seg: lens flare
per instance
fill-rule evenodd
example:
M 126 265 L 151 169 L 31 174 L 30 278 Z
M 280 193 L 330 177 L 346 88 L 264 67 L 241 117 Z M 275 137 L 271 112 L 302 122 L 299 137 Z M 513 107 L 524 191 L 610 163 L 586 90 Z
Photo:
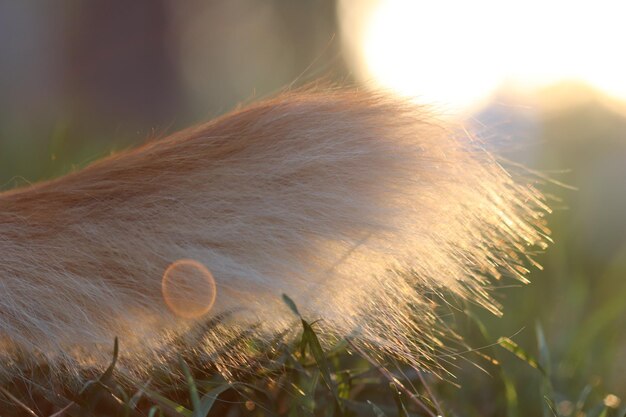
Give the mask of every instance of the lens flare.
M 209 312 L 214 304 L 216 297 L 216 286 L 214 278 L 210 271 L 202 264 L 194 260 L 188 259 L 180 259 L 169 265 L 164 273 L 162 281 L 162 292 L 164 300 L 169 309 L 176 315 L 183 318 L 191 319 L 199 317 Z

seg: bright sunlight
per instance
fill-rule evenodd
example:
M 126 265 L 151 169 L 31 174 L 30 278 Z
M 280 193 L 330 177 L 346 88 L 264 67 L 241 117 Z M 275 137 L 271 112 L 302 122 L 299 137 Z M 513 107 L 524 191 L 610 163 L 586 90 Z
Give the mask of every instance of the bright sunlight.
M 453 111 L 461 111 L 479 104 L 498 88 L 528 89 L 546 86 L 561 81 L 583 81 L 614 97 L 626 98 L 626 60 L 621 57 L 626 37 L 625 8 L 621 2 L 611 1 L 585 2 L 528 0 L 523 2 L 484 0 L 465 2 L 446 0 L 423 2 L 407 0 L 374 0 L 367 2 L 343 0 L 339 8 L 343 39 L 351 52 L 357 75 L 360 79 L 402 94 L 444 106 Z

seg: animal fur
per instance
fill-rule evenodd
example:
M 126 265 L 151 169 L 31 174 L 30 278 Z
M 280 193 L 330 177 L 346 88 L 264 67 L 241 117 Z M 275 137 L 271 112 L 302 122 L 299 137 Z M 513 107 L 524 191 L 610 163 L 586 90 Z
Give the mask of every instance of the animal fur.
M 479 144 L 438 124 L 426 108 L 388 95 L 354 90 L 291 91 L 233 112 L 215 120 L 110 157 L 61 178 L 0 194 L 0 334 L 5 360 L 27 355 L 56 364 L 106 365 L 114 337 L 119 337 L 122 357 L 128 367 L 141 369 L 145 361 L 166 357 L 170 344 L 197 322 L 230 311 L 236 313 L 219 330 L 212 330 L 192 347 L 209 354 L 217 350 L 226 335 L 256 324 L 256 336 L 270 338 L 293 324 L 294 316 L 280 298 L 284 293 L 293 299 L 305 318 L 322 320 L 318 326 L 323 334 L 352 335 L 359 342 L 418 362 L 429 361 L 428 345 L 438 343 L 432 328 L 436 321 L 430 294 L 446 291 L 499 312 L 487 289 L 491 279 L 507 273 L 523 279 L 525 253 L 544 242 L 542 197 L 531 185 L 516 182 Z M 165 269 L 179 259 L 190 259 L 204 265 L 214 276 L 217 292 L 212 310 L 202 318 L 176 317 L 164 302 L 161 285 Z

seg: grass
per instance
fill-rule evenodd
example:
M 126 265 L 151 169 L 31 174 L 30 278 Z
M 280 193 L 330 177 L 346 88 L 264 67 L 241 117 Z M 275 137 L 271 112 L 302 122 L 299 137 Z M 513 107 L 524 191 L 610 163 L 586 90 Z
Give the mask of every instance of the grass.
M 480 316 L 467 310 L 463 318 L 452 318 L 456 331 L 464 331 L 467 339 L 482 340 L 481 346 L 451 357 L 457 379 L 443 379 L 403 364 L 394 358 L 376 356 L 358 347 L 347 337 L 325 350 L 317 337 L 316 323 L 302 319 L 293 301 L 283 296 L 299 322 L 298 336 L 287 342 L 279 339 L 263 349 L 271 354 L 228 377 L 181 346 L 176 362 L 165 368 L 158 368 L 143 381 L 135 380 L 117 367 L 118 343 L 115 339 L 110 367 L 75 389 L 55 388 L 44 368 L 24 378 L 16 378 L 0 386 L 2 416 L 150 416 L 204 417 L 209 416 L 374 416 L 478 416 L 493 415 L 526 416 L 622 417 L 626 415 L 626 406 L 619 403 L 619 397 L 604 390 L 597 381 L 592 380 L 578 391 L 560 384 L 554 377 L 553 372 L 558 363 L 554 362 L 541 325 L 537 324 L 534 332 L 535 346 L 523 347 L 510 337 L 492 338 Z M 252 351 L 254 340 L 239 336 L 226 348 Z M 537 400 L 536 404 L 524 404 L 529 390 Z M 525 380 L 533 381 L 530 386 L 523 386 Z

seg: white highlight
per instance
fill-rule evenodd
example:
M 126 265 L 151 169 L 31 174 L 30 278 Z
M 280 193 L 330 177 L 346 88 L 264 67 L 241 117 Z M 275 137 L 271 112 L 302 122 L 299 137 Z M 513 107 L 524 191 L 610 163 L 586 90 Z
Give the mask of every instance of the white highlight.
M 343 0 L 340 5 L 343 38 L 355 54 L 354 59 L 360 78 L 407 96 L 451 106 L 451 110 L 458 111 L 480 104 L 497 88 L 505 84 L 518 88 L 537 88 L 565 80 L 586 82 L 610 95 L 626 99 L 626 62 L 621 55 L 626 32 L 623 15 L 626 11 L 623 3 L 609 0 L 587 3 L 562 0 L 517 2 L 490 0 L 463 2 L 448 0 L 425 2 L 406 0 Z

